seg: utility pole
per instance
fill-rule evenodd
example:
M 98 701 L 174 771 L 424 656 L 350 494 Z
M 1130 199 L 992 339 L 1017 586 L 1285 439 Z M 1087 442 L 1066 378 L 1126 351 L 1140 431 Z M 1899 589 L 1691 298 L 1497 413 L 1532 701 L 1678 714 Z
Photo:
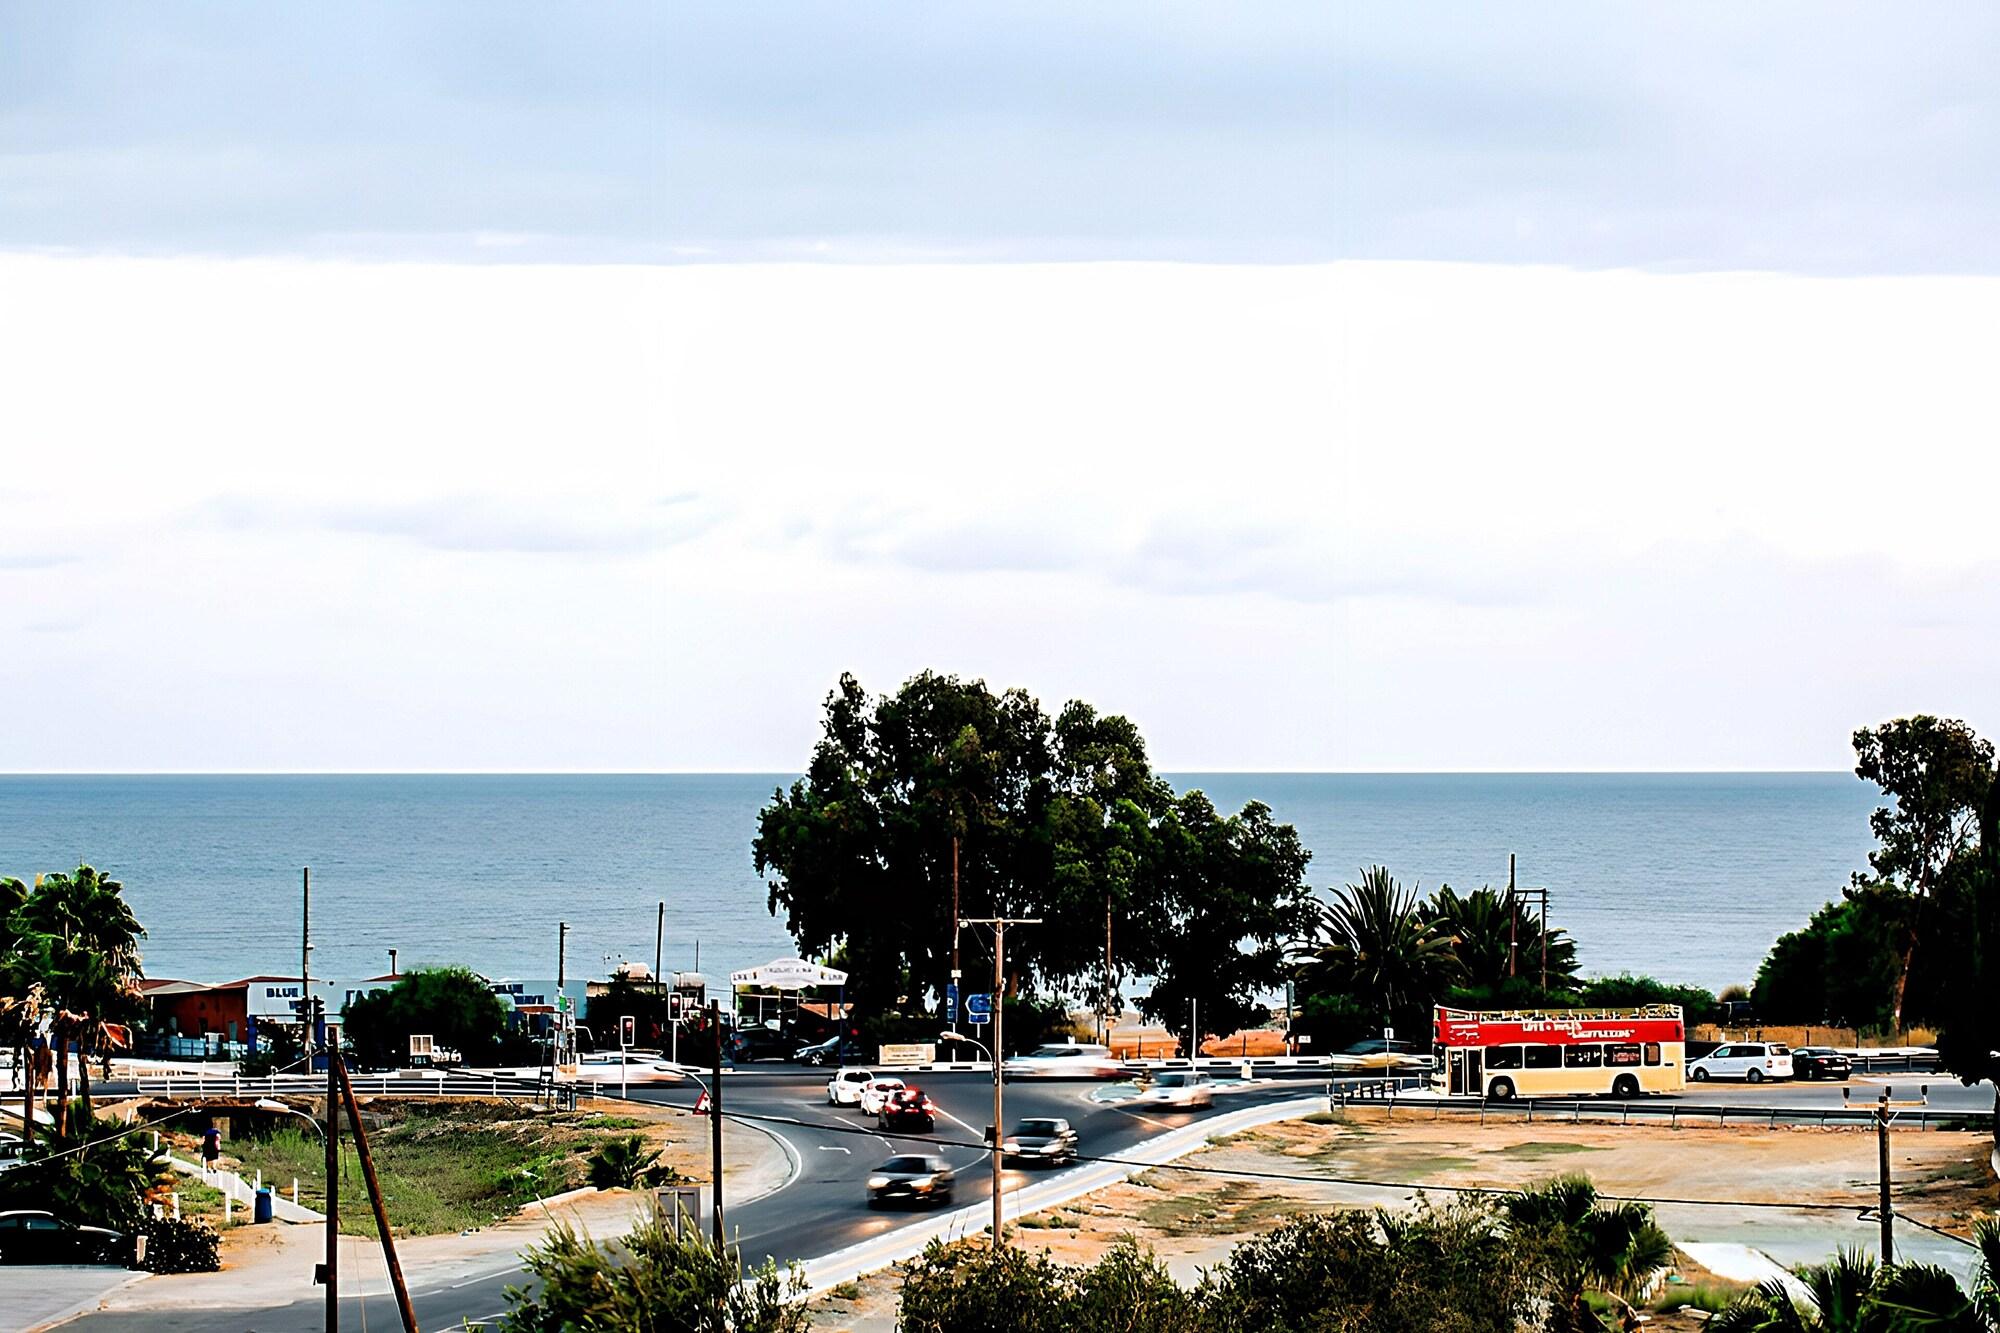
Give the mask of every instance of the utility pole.
M 1113 906 L 1111 894 L 1106 892 L 1104 995 L 1102 1004 L 1104 1023 L 1104 1045 L 1110 1047 L 1113 1022 L 1112 1008 L 1114 987 L 1113 978 Z
M 1548 993 L 1547 977 L 1548 973 L 1548 889 L 1545 885 L 1540 888 L 1541 900 L 1541 975 L 1540 984 L 1542 1005 L 1546 1006 Z
M 390 976 L 393 981 L 398 976 L 397 969 L 398 948 L 391 947 L 387 950 L 390 964 Z
M 337 1072 L 342 1101 L 355 1141 L 358 1157 L 384 1253 L 386 1265 L 405 1333 L 419 1333 L 409 1294 L 395 1249 L 392 1231 L 374 1167 L 365 1129 L 343 1060 L 338 1051 L 331 1051 L 328 1056 L 330 1077 Z
M 1873 1114 L 1878 1138 L 1878 1208 L 1880 1231 L 1880 1264 L 1885 1267 L 1894 1263 L 1892 1179 L 1889 1129 L 1897 1108 L 1926 1106 L 1928 1099 L 1928 1085 L 1920 1085 L 1918 1100 L 1891 1100 L 1891 1089 L 1884 1087 Z M 1849 1089 L 1843 1087 L 1842 1092 L 1844 1102 L 1849 1099 Z
M 664 899 L 658 902 L 658 912 L 656 924 L 656 946 L 654 976 L 656 1000 L 660 993 L 662 978 L 664 923 Z
M 959 836 L 954 834 L 952 840 L 952 918 L 953 922 L 949 995 L 956 997 L 961 982 L 960 927 Z M 954 998 L 951 1005 L 952 1011 L 946 1025 L 949 1030 L 957 1031 L 959 1027 L 958 1001 Z M 845 1026 L 845 1012 L 841 1021 Z
M 958 919 L 957 926 L 990 925 L 994 930 L 994 975 L 992 1001 L 993 1043 L 990 1051 L 993 1077 L 993 1117 L 992 1142 L 990 1147 L 993 1250 L 998 1251 L 1004 1244 L 1003 1209 L 1004 1109 L 1002 1066 L 1003 1062 L 1004 976 L 1004 934 L 1007 927 L 1013 925 L 1040 924 L 1040 918 Z
M 326 1288 L 326 1300 L 324 1326 L 326 1333 L 339 1333 L 338 1289 L 339 1191 L 338 1131 L 340 1108 L 338 1081 L 334 1060 L 328 1059 L 324 1137 L 326 1174 L 325 1197 L 326 1212 L 324 1277 Z M 307 1000 L 302 1011 L 309 1031 L 312 1026 L 316 1007 L 311 1000 Z
M 310 942 L 310 868 L 305 866 L 302 870 L 302 915 L 300 1013 L 303 1029 L 302 1050 L 309 1058 L 314 1052 L 315 1013 L 311 1004 L 309 957 L 312 946 Z
M 1517 950 L 1517 932 L 1519 911 L 1516 893 L 1516 858 L 1514 852 L 1509 852 L 1508 902 L 1510 911 L 1510 922 L 1508 976 L 1511 980 L 1516 974 Z
M 1190 1030 L 1188 1054 L 1191 1069 L 1200 1054 L 1198 1015 L 1198 998 L 1190 997 Z
M 723 1175 L 722 1080 L 723 1040 L 718 1001 L 709 1000 L 708 1017 L 713 1036 L 713 1052 L 709 1109 L 711 1128 L 712 1211 L 712 1234 L 718 1254 L 724 1252 L 725 1238 L 723 1214 Z

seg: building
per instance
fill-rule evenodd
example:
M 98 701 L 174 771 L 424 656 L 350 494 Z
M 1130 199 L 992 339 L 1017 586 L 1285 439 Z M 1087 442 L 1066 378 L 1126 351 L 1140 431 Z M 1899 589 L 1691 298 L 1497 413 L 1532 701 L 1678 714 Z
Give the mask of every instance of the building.
M 299 977 L 264 974 L 221 983 L 154 978 L 141 981 L 140 991 L 150 1013 L 152 1033 L 167 1039 L 170 1047 L 200 1045 L 208 1053 L 225 1053 L 229 1048 L 254 1044 L 258 1027 L 299 1025 L 299 1003 L 305 987 Z M 312 978 L 311 994 L 325 1002 L 331 1011 L 328 1027 L 338 1039 L 338 988 L 331 980 Z M 195 1054 L 191 1049 L 174 1049 L 174 1054 Z

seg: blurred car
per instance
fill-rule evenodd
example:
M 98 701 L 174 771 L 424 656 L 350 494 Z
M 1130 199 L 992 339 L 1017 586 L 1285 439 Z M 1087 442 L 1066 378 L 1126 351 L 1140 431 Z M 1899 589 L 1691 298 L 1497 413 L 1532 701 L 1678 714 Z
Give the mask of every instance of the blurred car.
M 795 1051 L 791 1057 L 793 1061 L 816 1067 L 842 1064 L 859 1060 L 866 1050 L 859 1041 L 850 1037 L 834 1036 L 823 1041 L 802 1047 Z
M 0 1264 L 126 1264 L 133 1255 L 133 1241 L 123 1233 L 105 1228 L 78 1225 L 41 1210 L 14 1210 L 0 1213 Z
M 1707 1054 L 1687 1062 L 1686 1073 L 1689 1080 L 1699 1082 L 1715 1079 L 1741 1079 L 1750 1083 L 1788 1079 L 1794 1075 L 1790 1049 L 1782 1042 L 1736 1042 L 1717 1047 Z
M 0 1132 L 0 1173 L 20 1166 L 23 1160 L 24 1146 L 19 1136 L 9 1133 Z
M 1403 1055 L 1416 1053 L 1417 1047 L 1413 1042 L 1380 1038 L 1371 1038 L 1359 1041 L 1344 1050 L 1342 1054 L 1353 1056 Z
M 890 1095 L 906 1087 L 902 1079 L 892 1076 L 878 1076 L 862 1086 L 857 1104 L 862 1115 L 879 1116 Z
M 830 1105 L 858 1105 L 864 1088 L 876 1078 L 874 1071 L 864 1067 L 842 1067 L 830 1079 L 827 1086 L 827 1100 Z
M 870 1208 L 900 1202 L 947 1204 L 951 1202 L 955 1177 L 952 1168 L 940 1157 L 929 1155 L 901 1155 L 890 1158 L 867 1179 L 868 1201 Z
M 886 1130 L 914 1130 L 920 1132 L 931 1132 L 935 1127 L 936 1106 L 921 1089 L 906 1086 L 888 1096 L 882 1106 L 879 1117 L 881 1127 Z
M 1124 1070 L 1107 1046 L 1065 1043 L 1044 1045 L 1025 1055 L 1007 1059 L 1003 1064 L 1003 1075 L 1013 1077 L 1068 1078 L 1118 1078 L 1123 1076 Z
M 1834 1048 L 1821 1046 L 1796 1047 L 1792 1052 L 1794 1076 L 1808 1080 L 1828 1079 L 1835 1081 L 1845 1081 L 1852 1075 L 1852 1060 L 1848 1055 Z
M 1213 1081 L 1208 1074 L 1196 1071 L 1186 1072 L 1168 1071 L 1158 1074 L 1139 1094 L 1137 1100 L 1154 1105 L 1183 1109 L 1212 1106 Z
M 632 1051 L 597 1052 L 580 1057 L 576 1077 L 579 1082 L 608 1083 L 625 1082 L 679 1082 L 685 1079 L 685 1072 L 658 1052 Z
M 787 1059 L 797 1047 L 796 1041 L 773 1029 L 762 1027 L 739 1029 L 728 1040 L 725 1046 L 725 1053 L 732 1063 L 748 1063 L 760 1061 Z
M 1002 1142 L 1003 1162 L 1009 1164 L 1057 1164 L 1074 1161 L 1078 1152 L 1078 1134 L 1065 1118 L 1032 1118 L 1021 1120 Z M 987 1141 L 991 1142 L 989 1129 Z

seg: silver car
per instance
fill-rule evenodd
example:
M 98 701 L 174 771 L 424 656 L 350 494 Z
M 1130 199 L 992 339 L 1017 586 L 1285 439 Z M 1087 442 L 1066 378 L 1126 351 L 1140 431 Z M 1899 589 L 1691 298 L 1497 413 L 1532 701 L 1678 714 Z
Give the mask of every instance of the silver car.
M 1054 1165 L 1074 1161 L 1078 1151 L 1078 1135 L 1067 1120 L 1058 1118 L 1035 1118 L 1022 1120 L 1002 1141 L 1003 1161 L 1008 1164 L 1041 1164 Z
M 912 1154 L 892 1157 L 867 1178 L 868 1206 L 877 1207 L 893 1203 L 932 1203 L 942 1205 L 950 1203 L 955 1179 L 954 1171 L 940 1156 Z

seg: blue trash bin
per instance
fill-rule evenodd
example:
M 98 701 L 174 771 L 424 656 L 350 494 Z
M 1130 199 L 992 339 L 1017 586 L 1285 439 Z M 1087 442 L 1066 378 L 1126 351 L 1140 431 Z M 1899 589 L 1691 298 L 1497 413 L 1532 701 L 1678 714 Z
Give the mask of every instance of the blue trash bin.
M 255 1223 L 269 1223 L 273 1221 L 274 1213 L 273 1192 L 271 1187 L 266 1186 L 255 1192 L 253 1219 Z

